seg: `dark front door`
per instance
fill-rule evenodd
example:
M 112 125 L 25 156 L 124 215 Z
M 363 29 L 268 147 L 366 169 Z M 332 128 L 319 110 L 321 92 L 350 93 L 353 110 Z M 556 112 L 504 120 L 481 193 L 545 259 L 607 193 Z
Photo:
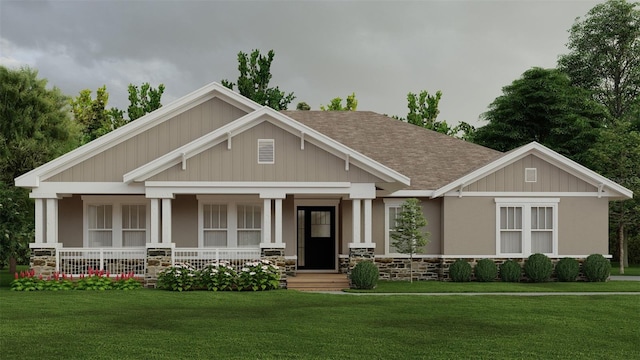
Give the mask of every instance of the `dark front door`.
M 335 227 L 335 207 L 298 207 L 298 268 L 305 270 L 331 270 L 335 269 L 336 252 Z

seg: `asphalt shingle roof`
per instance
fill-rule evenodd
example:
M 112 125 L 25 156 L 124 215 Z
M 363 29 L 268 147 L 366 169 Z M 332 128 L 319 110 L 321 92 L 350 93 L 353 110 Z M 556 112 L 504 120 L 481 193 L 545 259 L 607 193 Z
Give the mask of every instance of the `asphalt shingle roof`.
M 406 123 L 377 113 L 366 111 L 282 111 L 282 113 L 308 126 L 406 176 L 411 179 L 410 190 L 435 190 L 504 155 L 500 152 Z

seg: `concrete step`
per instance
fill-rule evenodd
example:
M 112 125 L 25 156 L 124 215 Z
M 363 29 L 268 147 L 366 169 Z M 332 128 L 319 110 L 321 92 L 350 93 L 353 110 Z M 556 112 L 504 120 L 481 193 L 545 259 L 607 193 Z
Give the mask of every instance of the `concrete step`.
M 325 273 L 299 273 L 296 277 L 287 277 L 287 288 L 290 289 L 302 291 L 338 291 L 349 288 L 349 282 L 345 274 Z

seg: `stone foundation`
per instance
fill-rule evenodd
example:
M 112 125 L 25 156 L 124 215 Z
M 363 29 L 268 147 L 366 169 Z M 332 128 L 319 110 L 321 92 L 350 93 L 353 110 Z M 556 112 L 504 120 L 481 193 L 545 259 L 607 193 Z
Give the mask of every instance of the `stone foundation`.
M 261 259 L 271 261 L 274 265 L 278 266 L 280 274 L 280 282 L 279 286 L 282 290 L 287 288 L 287 277 L 290 270 L 287 270 L 287 260 L 285 260 L 284 252 L 285 252 L 284 248 L 262 248 L 261 251 Z M 293 268 L 294 268 L 293 272 L 295 273 L 295 264 Z
M 440 259 L 428 258 L 413 258 L 413 265 L 410 258 L 391 258 L 375 257 L 375 263 L 379 270 L 381 280 L 404 281 L 410 281 L 412 276 L 414 280 L 418 280 L 422 281 L 427 280 L 440 280 Z
M 351 282 L 351 271 L 359 262 L 364 261 L 368 261 L 375 262 L 374 248 L 350 248 L 349 253 L 347 273 L 348 278 L 350 287 L 354 286 Z
M 172 266 L 172 249 L 168 248 L 148 248 L 147 251 L 146 265 L 145 282 L 144 281 L 145 287 L 149 287 L 154 288 L 157 286 L 157 282 L 158 274 L 167 268 Z
M 36 278 L 41 275 L 46 278 L 53 275 L 56 270 L 56 248 L 32 248 L 31 251 L 30 264 L 30 268 L 34 270 Z

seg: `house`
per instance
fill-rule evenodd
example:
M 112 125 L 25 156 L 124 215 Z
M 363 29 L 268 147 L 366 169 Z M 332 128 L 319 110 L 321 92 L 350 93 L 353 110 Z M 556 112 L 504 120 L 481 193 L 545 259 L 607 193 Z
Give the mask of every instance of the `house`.
M 446 279 L 448 264 L 458 259 L 523 259 L 538 251 L 554 259 L 565 257 L 583 258 L 593 253 L 608 254 L 608 202 L 632 197 L 631 191 L 535 142 L 504 154 L 370 112 L 277 111 L 262 106 L 214 82 L 135 121 L 16 178 L 16 185 L 30 189 L 35 202 L 36 239 L 32 246 L 32 268 L 45 275 L 53 271 L 81 274 L 90 266 L 117 273 L 133 271 L 153 286 L 158 272 L 175 262 L 189 262 L 199 267 L 216 260 L 240 261 L 259 257 L 271 259 L 283 266 L 283 280 L 302 271 L 347 272 L 356 262 L 366 258 L 375 260 L 383 278 L 400 279 L 408 276 L 408 256 L 396 252 L 388 239 L 401 203 L 409 197 L 420 198 L 431 240 L 417 260 L 419 279 Z

